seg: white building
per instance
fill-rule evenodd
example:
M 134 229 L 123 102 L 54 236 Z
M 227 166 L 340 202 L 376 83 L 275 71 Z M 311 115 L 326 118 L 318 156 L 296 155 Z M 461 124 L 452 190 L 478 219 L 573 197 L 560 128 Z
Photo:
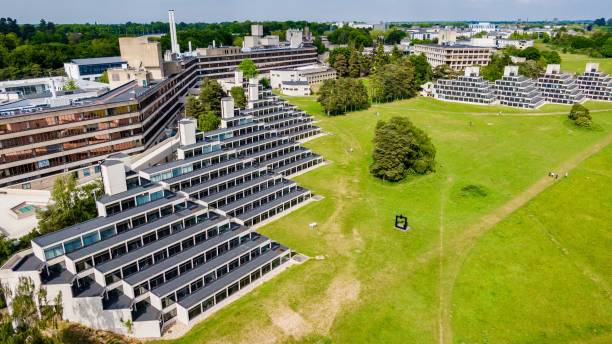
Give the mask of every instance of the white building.
M 549 64 L 546 69 L 546 73 L 537 80 L 536 84 L 545 100 L 552 103 L 571 104 L 583 102 L 586 98 L 578 86 L 575 79 L 571 74 L 561 72 L 559 64 Z
M 597 100 L 612 101 L 612 77 L 605 73 L 599 71 L 599 63 L 587 63 L 584 74 L 577 77 L 577 84 L 586 97 L 593 100 Z
M 532 79 L 518 74 L 518 66 L 506 66 L 504 69 L 504 74 L 502 79 L 496 80 L 494 85 L 495 95 L 498 99 L 500 104 L 515 107 L 535 109 L 544 104 L 545 101 L 535 83 Z
M 306 81 L 309 86 L 315 86 L 329 79 L 337 79 L 337 74 L 335 70 L 327 66 L 318 64 L 314 64 L 300 67 L 282 69 L 278 69 L 270 71 L 270 81 L 272 89 L 280 89 L 282 83 L 288 81 Z
M 122 58 L 118 56 L 112 57 L 89 58 L 79 59 L 73 59 L 69 62 L 64 64 L 64 69 L 66 74 L 69 78 L 76 79 L 94 80 L 95 81 L 99 80 L 100 76 L 108 69 L 121 67 L 122 64 L 127 63 Z
M 496 30 L 496 25 L 488 22 L 478 22 L 480 23 L 475 23 L 469 24 L 469 28 L 472 32 L 476 33 L 483 32 L 492 32 Z
M 306 80 L 299 80 L 295 81 L 283 81 L 280 86 L 281 93 L 288 96 L 306 96 L 311 95 L 311 90 L 309 85 Z
M 26 79 L 14 80 L 0 81 L 0 93 L 14 93 L 18 94 L 20 99 L 28 96 L 45 94 L 50 95 L 52 91 L 61 91 L 63 88 L 71 79 L 63 76 L 57 76 L 55 77 L 32 78 Z M 108 88 L 108 84 L 81 79 L 72 79 L 78 88 L 84 90 L 96 90 Z

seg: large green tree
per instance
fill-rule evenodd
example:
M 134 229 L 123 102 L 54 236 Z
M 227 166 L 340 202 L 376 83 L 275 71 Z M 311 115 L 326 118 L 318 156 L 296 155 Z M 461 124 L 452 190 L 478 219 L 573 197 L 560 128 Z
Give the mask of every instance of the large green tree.
M 371 97 L 374 102 L 386 102 L 413 97 L 416 93 L 416 88 L 414 68 L 408 59 L 401 62 L 384 65 L 378 68 L 370 77 L 370 93 Z
M 216 80 L 210 79 L 205 79 L 202 83 L 200 88 L 199 101 L 203 111 L 209 112 L 213 112 L 215 114 L 220 115 L 221 111 L 221 98 L 225 95 L 221 86 Z
M 254 62 L 250 59 L 245 59 L 239 64 L 238 69 L 243 72 L 244 77 L 248 79 L 256 77 L 258 75 L 258 71 L 256 66 Z
M 427 82 L 432 80 L 432 70 L 431 66 L 428 62 L 424 54 L 414 54 L 416 55 L 411 55 L 409 59 L 414 69 L 414 81 L 417 87 L 418 87 Z
M 370 106 L 368 96 L 367 90 L 361 80 L 352 78 L 341 78 L 334 80 L 326 80 L 320 88 L 318 100 L 321 104 L 323 108 L 328 115 L 336 115 L 343 114 L 349 111 L 354 111 L 368 108 Z
M 427 134 L 420 129 L 414 126 L 408 118 L 404 117 L 394 117 L 388 122 L 380 121 L 377 123 L 374 140 L 373 161 L 370 167 L 370 171 L 373 176 L 388 181 L 399 181 L 405 178 L 407 174 L 423 174 L 435 171 L 435 159 L 436 151 L 434 146 Z
M 244 88 L 240 86 L 235 86 L 231 88 L 230 93 L 235 102 L 236 107 L 243 109 L 246 107 L 247 101 L 245 93 Z
M 38 233 L 43 234 L 59 230 L 69 226 L 89 220 L 97 216 L 97 211 L 95 199 L 101 196 L 103 192 L 102 182 L 98 180 L 90 182 L 81 186 L 77 186 L 77 180 L 73 175 L 59 177 L 55 180 L 51 195 L 52 203 L 44 210 L 37 211 L 38 225 Z

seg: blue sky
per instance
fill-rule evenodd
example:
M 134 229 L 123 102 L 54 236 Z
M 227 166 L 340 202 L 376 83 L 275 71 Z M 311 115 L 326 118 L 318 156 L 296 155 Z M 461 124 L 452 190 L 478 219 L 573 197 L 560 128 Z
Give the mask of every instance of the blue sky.
M 516 20 L 517 18 L 533 20 L 550 19 L 593 19 L 597 17 L 612 17 L 612 0 L 172 0 L 0 0 L 0 17 L 10 16 L 18 19 L 18 23 L 36 23 L 42 18 L 60 23 L 81 23 L 90 22 L 109 23 L 167 21 L 167 9 L 175 9 L 177 21 L 194 22 L 212 22 L 242 20 L 297 20 L 301 19 L 315 21 L 359 20 L 364 21 L 470 20 Z

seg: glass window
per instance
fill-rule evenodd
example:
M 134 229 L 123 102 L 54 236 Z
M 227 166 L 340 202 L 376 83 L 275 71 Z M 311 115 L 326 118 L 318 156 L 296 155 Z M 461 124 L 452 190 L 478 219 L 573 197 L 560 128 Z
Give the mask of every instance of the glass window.
M 147 192 L 146 194 L 140 195 L 136 197 L 136 205 L 139 206 L 148 203 L 150 200 L 149 194 Z
M 114 235 L 115 234 L 115 230 L 113 227 L 109 227 L 109 228 L 102 229 L 100 232 L 100 236 L 102 240 L 103 240 Z
M 79 238 L 64 243 L 64 248 L 66 253 L 72 252 L 82 247 L 82 244 L 80 236 Z
M 100 236 L 98 232 L 94 232 L 83 236 L 83 242 L 84 246 L 87 246 L 92 244 L 100 240 Z
M 44 251 L 46 259 L 51 259 L 53 258 L 61 255 L 65 253 L 64 252 L 61 244 L 54 247 L 47 249 Z
M 150 200 L 153 201 L 158 199 L 163 198 L 164 193 L 163 190 L 161 190 L 150 194 Z

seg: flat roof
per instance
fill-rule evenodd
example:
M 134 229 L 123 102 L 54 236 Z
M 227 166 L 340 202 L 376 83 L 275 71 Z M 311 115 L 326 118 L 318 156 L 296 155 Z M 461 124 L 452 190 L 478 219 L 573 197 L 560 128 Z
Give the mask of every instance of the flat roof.
M 225 212 L 227 212 L 236 209 L 250 203 L 263 197 L 271 194 L 296 184 L 295 182 L 287 179 L 282 182 L 268 188 L 261 190 L 246 197 L 237 200 L 218 208 Z
M 293 191 L 292 191 L 285 195 L 272 201 L 253 209 L 250 211 L 237 216 L 240 220 L 246 221 L 254 217 L 263 213 L 264 212 L 274 208 L 290 200 L 300 196 L 301 195 L 306 194 L 310 191 L 306 189 L 298 189 Z
M 111 57 L 106 57 L 90 58 L 72 59 L 71 62 L 78 65 L 87 65 L 106 64 L 121 63 L 125 63 L 125 60 L 122 59 L 121 56 L 113 56 Z

